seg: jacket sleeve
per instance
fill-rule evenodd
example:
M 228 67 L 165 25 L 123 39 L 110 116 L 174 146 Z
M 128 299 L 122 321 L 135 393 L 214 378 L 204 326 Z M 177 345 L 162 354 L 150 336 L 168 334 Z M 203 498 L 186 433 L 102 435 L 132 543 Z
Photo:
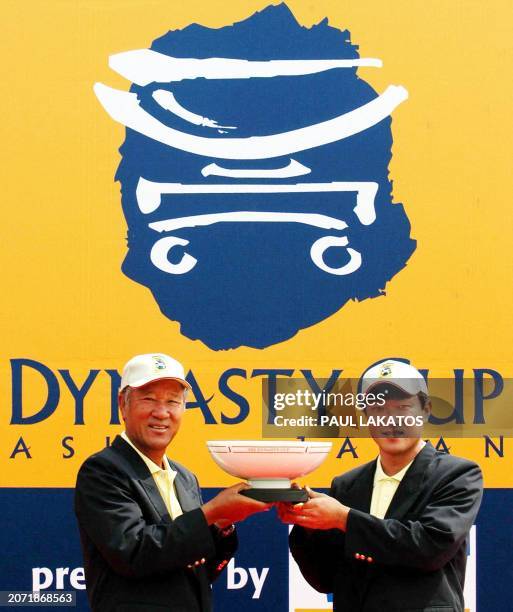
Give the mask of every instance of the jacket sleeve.
M 205 568 L 209 582 L 213 582 L 221 573 L 235 553 L 238 547 L 238 538 L 236 529 L 227 536 L 223 536 L 220 531 L 215 525 L 211 525 L 210 529 L 214 544 L 214 555 L 206 559 Z M 203 504 L 201 489 L 197 479 L 194 475 L 199 499 L 201 504 Z
M 292 528 L 289 538 L 290 550 L 304 577 L 311 586 L 321 593 L 332 593 L 334 588 L 334 578 L 343 556 L 344 546 L 344 533 L 337 529 L 323 531 L 307 529 L 297 525 Z
M 229 536 L 222 536 L 220 532 L 215 526 L 211 526 L 212 535 L 214 540 L 215 548 L 215 556 L 207 560 L 206 566 L 207 575 L 210 582 L 213 582 L 221 573 L 235 553 L 238 547 L 238 538 L 236 529 Z
M 355 509 L 351 509 L 348 516 L 345 540 L 345 556 L 351 559 L 356 552 L 372 557 L 375 562 L 389 566 L 400 566 L 411 567 L 427 571 L 434 571 L 444 566 L 455 554 L 465 539 L 476 517 L 482 495 L 482 476 L 478 465 L 465 461 L 434 489 L 432 497 L 420 515 L 413 520 L 380 519 Z
M 200 508 L 187 512 L 170 523 L 163 522 L 152 524 L 146 521 L 136 500 L 137 495 L 144 496 L 146 492 L 133 490 L 139 483 L 128 480 L 124 473 L 111 463 L 94 456 L 87 460 L 79 471 L 75 493 L 75 510 L 79 525 L 114 572 L 124 576 L 142 577 L 184 568 L 198 559 L 214 557 L 216 549 L 211 531 Z

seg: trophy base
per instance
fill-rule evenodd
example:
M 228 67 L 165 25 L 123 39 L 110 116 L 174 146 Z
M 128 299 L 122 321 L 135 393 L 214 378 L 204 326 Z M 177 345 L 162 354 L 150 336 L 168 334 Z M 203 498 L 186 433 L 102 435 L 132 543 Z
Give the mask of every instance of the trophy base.
M 308 492 L 304 489 L 292 489 L 288 488 L 284 489 L 274 488 L 251 488 L 240 491 L 241 494 L 255 500 L 267 503 L 272 502 L 303 503 L 308 500 Z

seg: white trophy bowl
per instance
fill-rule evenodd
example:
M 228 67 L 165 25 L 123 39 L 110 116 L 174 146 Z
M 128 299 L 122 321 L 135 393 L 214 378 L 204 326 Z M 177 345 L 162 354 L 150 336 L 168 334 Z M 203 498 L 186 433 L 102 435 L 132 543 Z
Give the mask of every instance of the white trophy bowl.
M 251 440 L 227 441 L 207 441 L 207 446 L 215 462 L 225 471 L 233 476 L 247 480 L 254 489 L 288 489 L 291 485 L 291 480 L 305 475 L 311 472 L 321 465 L 331 451 L 332 442 L 282 441 L 255 441 Z

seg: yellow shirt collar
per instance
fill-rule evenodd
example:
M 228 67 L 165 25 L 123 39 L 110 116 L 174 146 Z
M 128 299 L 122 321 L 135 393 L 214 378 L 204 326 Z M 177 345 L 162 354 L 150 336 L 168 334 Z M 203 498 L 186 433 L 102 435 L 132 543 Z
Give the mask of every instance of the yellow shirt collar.
M 381 481 L 390 480 L 394 480 L 397 482 L 401 482 L 406 473 L 413 462 L 413 460 L 398 472 L 395 474 L 390 476 L 385 473 L 382 467 L 380 457 L 378 457 L 376 465 L 376 470 L 374 480 L 374 484 Z
M 379 455 L 376 463 L 376 469 L 374 479 L 374 486 L 378 481 L 389 480 L 394 480 L 400 483 L 415 459 L 417 455 L 409 463 L 397 473 L 390 476 L 386 474 L 383 470 L 381 463 L 381 459 Z M 422 445 L 421 450 L 425 445 L 425 441 Z
M 165 454 L 163 457 L 163 461 L 164 467 L 160 467 L 156 464 L 139 450 L 131 441 L 124 430 L 120 435 L 138 454 L 145 463 L 149 470 L 152 475 L 158 472 L 163 471 L 167 472 L 172 479 L 176 476 L 177 472 L 172 469 Z

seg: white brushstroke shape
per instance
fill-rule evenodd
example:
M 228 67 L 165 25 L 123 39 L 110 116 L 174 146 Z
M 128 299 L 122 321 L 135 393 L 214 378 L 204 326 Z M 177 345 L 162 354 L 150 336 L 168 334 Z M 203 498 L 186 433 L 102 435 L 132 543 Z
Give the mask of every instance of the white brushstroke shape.
M 330 221 L 328 216 L 321 220 L 322 215 L 312 215 L 280 213 L 258 213 L 258 220 L 253 213 L 251 218 L 240 218 L 240 214 L 246 216 L 251 213 L 244 212 L 242 213 L 225 213 L 214 215 L 199 215 L 194 218 L 188 217 L 149 224 L 150 228 L 160 231 L 171 231 L 177 229 L 207 225 L 220 222 L 243 221 L 288 222 L 293 221 L 330 229 L 345 229 L 346 225 L 343 221 L 335 220 Z M 326 236 L 315 241 L 310 250 L 310 256 L 314 264 L 321 270 L 330 274 L 339 276 L 351 274 L 361 267 L 362 259 L 361 254 L 353 248 L 346 248 L 349 242 L 347 237 Z M 158 240 L 153 246 L 150 253 L 150 258 L 155 267 L 167 273 L 181 275 L 189 272 L 197 265 L 197 259 L 187 253 L 183 254 L 181 260 L 177 263 L 171 263 L 168 256 L 173 247 L 189 245 L 189 241 L 173 236 L 167 236 Z M 328 248 L 342 248 L 349 254 L 351 260 L 341 267 L 332 267 L 327 265 L 322 257 Z
M 229 126 L 219 125 L 216 121 L 192 112 L 188 110 L 177 101 L 172 92 L 160 89 L 153 92 L 152 96 L 157 103 L 164 109 L 169 111 L 188 122 L 195 125 L 220 129 L 238 129 L 234 126 Z
M 136 197 L 139 208 L 143 214 L 148 214 L 157 210 L 161 203 L 161 195 L 166 194 L 173 195 L 200 194 L 287 193 L 351 192 L 357 192 L 356 205 L 353 210 L 363 225 L 370 225 L 375 221 L 376 217 L 374 202 L 378 189 L 378 182 L 342 182 L 320 183 L 274 184 L 206 184 L 158 183 L 140 177 L 136 189 Z
M 266 136 L 254 136 L 246 138 L 208 138 L 188 134 L 164 125 L 140 107 L 136 94 L 113 89 L 101 83 L 95 83 L 94 90 L 100 102 L 110 116 L 116 121 L 152 139 L 180 150 L 207 157 L 242 160 L 265 159 L 287 155 L 338 141 L 368 129 L 390 115 L 393 110 L 408 97 L 408 93 L 403 86 L 390 86 L 380 95 L 368 103 L 335 118 L 299 129 Z
M 170 236 L 161 239 L 155 243 L 151 250 L 150 257 L 151 261 L 158 269 L 171 274 L 183 274 L 187 273 L 193 269 L 197 263 L 197 259 L 185 252 L 181 260 L 176 264 L 169 262 L 168 255 L 170 250 L 176 246 L 185 246 L 189 244 L 189 241 L 176 237 Z
M 239 79 L 257 77 L 296 76 L 317 73 L 336 68 L 371 67 L 382 67 L 382 60 L 374 58 L 313 60 L 283 60 L 253 61 L 240 59 L 218 58 L 197 59 L 193 58 L 179 58 L 171 57 L 149 49 L 139 49 L 116 54 L 109 56 L 109 66 L 120 75 L 138 85 L 145 86 L 151 83 L 177 82 L 186 79 L 204 78 L 209 79 Z
M 336 248 L 345 247 L 349 244 L 347 237 L 326 236 L 317 240 L 312 246 L 310 252 L 311 259 L 318 268 L 328 273 L 339 276 L 351 274 L 361 267 L 362 260 L 361 253 L 352 248 L 345 249 L 350 256 L 350 261 L 346 264 L 340 267 L 336 268 L 327 265 L 324 261 L 323 256 L 326 250 L 330 248 Z
M 258 212 L 260 211 L 237 211 L 233 212 L 229 212 L 195 215 L 184 217 L 179 217 L 162 221 L 154 222 L 148 224 L 150 228 L 158 232 L 171 232 L 178 229 L 212 225 L 212 224 L 224 222 L 247 222 L 251 223 L 256 222 L 277 222 L 284 223 L 291 222 L 304 224 L 324 229 L 329 229 L 342 230 L 348 227 L 346 223 L 339 219 L 322 214 L 310 213 Z
M 293 159 L 291 159 L 288 165 L 284 167 L 275 169 L 231 169 L 225 168 L 214 163 L 212 163 L 202 168 L 201 173 L 204 177 L 213 176 L 217 176 L 229 178 L 268 178 L 272 179 L 289 178 L 301 176 L 311 173 L 311 169 Z

